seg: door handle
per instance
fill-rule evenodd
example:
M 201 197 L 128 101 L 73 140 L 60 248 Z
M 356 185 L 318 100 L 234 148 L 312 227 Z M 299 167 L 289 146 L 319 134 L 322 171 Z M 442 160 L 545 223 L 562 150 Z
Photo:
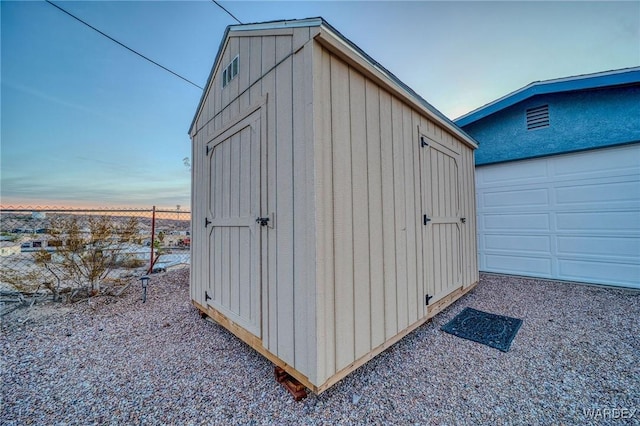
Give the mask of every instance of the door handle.
M 272 213 L 265 217 L 259 217 L 256 219 L 256 223 L 263 227 L 266 226 L 271 229 L 275 228 L 275 221 L 276 221 L 274 212 L 272 212 Z

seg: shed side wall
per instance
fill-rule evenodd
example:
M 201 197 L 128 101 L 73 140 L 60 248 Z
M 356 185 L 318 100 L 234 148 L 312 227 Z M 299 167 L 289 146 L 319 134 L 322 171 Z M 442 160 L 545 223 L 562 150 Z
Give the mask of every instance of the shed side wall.
M 230 32 L 207 95 L 198 116 L 192 136 L 193 152 L 193 187 L 192 206 L 193 222 L 191 296 L 198 304 L 205 306 L 204 293 L 208 285 L 208 263 L 212 260 L 206 258 L 208 238 L 205 226 L 208 157 L 204 148 L 215 134 L 239 118 L 246 109 L 265 99 L 267 136 L 261 145 L 267 152 L 262 175 L 267 187 L 266 193 L 262 193 L 261 203 L 263 215 L 275 213 L 275 228 L 262 228 L 262 278 L 261 289 L 262 311 L 261 338 L 264 348 L 307 377 L 315 384 L 316 351 L 315 326 L 315 230 L 314 223 L 312 118 L 313 114 L 311 67 L 312 43 L 307 43 L 310 39 L 309 27 L 257 32 L 244 31 Z M 222 89 L 222 69 L 239 54 L 239 75 Z
M 315 186 L 317 213 L 317 249 L 318 381 L 324 381 L 419 321 L 427 315 L 424 299 L 424 274 L 422 239 L 419 150 L 419 129 L 434 139 L 461 152 L 462 170 L 462 213 L 467 219 L 462 238 L 463 286 L 467 287 L 478 281 L 475 235 L 475 211 L 472 150 L 433 121 L 423 116 L 359 71 L 317 43 L 314 52 L 314 85 L 316 153 L 315 158 L 316 179 Z

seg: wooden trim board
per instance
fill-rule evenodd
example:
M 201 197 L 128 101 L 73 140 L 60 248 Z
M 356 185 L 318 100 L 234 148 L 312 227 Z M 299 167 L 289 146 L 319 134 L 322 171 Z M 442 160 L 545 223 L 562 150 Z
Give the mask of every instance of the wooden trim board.
M 217 323 L 225 328 L 277 366 L 281 368 L 308 388 L 315 392 L 317 387 L 310 382 L 308 378 L 299 372 L 294 368 L 267 350 L 263 345 L 261 339 L 246 330 L 242 327 L 231 320 L 211 306 L 205 307 L 192 300 L 193 305 Z
M 322 385 L 317 386 L 310 382 L 309 378 L 298 371 L 292 366 L 283 361 L 264 347 L 261 340 L 231 320 L 211 306 L 205 307 L 192 300 L 194 306 L 217 323 L 225 328 L 276 365 L 285 371 L 316 394 L 320 394 L 384 351 L 435 316 L 475 287 L 477 282 L 465 287 L 461 287 L 428 307 L 427 315 L 372 350 L 368 353 L 337 372 L 326 380 Z

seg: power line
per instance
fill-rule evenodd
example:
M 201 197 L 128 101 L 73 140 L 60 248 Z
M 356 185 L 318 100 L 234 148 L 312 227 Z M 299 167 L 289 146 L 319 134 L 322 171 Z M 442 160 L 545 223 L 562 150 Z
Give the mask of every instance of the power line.
M 212 2 L 222 9 L 236 21 L 240 24 L 244 24 L 230 12 L 216 1 L 217 0 L 212 0 Z
M 89 24 L 80 18 L 76 16 L 59 6 L 48 0 L 44 0 L 48 3 L 66 14 L 114 42 L 135 54 L 170 73 L 198 88 L 204 91 L 203 87 L 202 87 L 173 71 L 153 60 L 133 49 L 129 47 L 117 40 L 98 29 Z

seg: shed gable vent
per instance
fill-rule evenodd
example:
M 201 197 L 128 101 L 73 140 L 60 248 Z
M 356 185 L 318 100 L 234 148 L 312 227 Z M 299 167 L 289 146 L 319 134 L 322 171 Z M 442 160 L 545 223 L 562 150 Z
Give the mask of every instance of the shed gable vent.
M 225 68 L 223 71 L 222 85 L 223 89 L 232 80 L 237 76 L 239 69 L 239 58 L 237 55 Z
M 543 106 L 532 108 L 526 110 L 526 118 L 527 130 L 533 130 L 550 126 L 549 125 L 549 112 L 548 105 L 543 105 Z

